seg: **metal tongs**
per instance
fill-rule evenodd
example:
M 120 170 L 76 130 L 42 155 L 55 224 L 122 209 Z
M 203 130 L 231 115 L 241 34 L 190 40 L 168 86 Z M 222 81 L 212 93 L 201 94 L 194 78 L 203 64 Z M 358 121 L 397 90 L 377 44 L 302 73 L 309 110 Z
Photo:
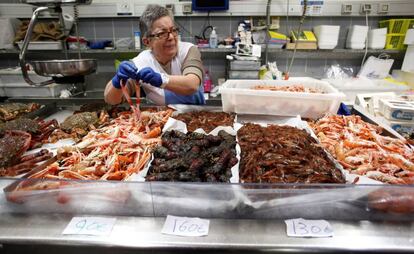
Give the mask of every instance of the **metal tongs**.
M 121 80 L 121 88 L 123 95 L 127 101 L 133 113 L 133 117 L 135 121 L 139 121 L 141 116 L 140 105 L 141 100 L 140 97 L 140 86 L 137 80 L 132 81 L 134 82 L 134 83 L 136 95 L 136 105 L 134 105 L 125 84 L 124 80 Z

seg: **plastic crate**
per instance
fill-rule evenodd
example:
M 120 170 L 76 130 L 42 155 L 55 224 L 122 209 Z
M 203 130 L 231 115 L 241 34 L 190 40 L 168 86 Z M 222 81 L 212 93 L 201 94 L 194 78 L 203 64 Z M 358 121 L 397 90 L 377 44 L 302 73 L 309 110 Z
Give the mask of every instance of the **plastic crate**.
M 414 19 L 390 19 L 388 20 L 380 21 L 379 23 L 379 27 L 382 28 L 387 28 L 387 33 L 390 34 L 404 34 L 408 31 L 407 30 L 414 27 Z
M 385 49 L 391 49 L 398 50 L 402 50 L 406 48 L 406 45 L 404 45 L 405 34 L 387 34 L 386 37 L 386 42 Z
M 276 115 L 285 116 L 292 116 L 301 115 L 302 117 L 315 118 L 321 117 L 327 113 L 331 113 L 336 114 L 340 103 L 346 96 L 333 87 L 327 82 L 305 77 L 306 78 L 292 78 L 288 80 L 228 80 L 219 88 L 222 96 L 223 112 L 233 112 L 241 114 Z M 256 90 L 250 89 L 257 85 L 272 85 L 276 86 L 299 85 L 318 89 L 323 91 L 323 93 L 314 93 L 292 92 L 276 91 Z

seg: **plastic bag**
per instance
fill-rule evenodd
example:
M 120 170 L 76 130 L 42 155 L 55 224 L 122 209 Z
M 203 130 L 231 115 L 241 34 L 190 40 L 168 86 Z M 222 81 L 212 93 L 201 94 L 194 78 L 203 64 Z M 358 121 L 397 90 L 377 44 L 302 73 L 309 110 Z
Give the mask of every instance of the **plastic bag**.
M 277 63 L 275 62 L 268 62 L 268 68 L 265 67 L 267 66 L 262 66 L 259 73 L 260 79 L 265 80 L 282 80 L 282 72 L 278 70 Z
M 347 79 L 353 77 L 353 73 L 354 73 L 353 69 L 351 67 L 347 67 L 341 66 L 338 64 L 334 64 L 336 65 L 331 65 L 325 72 L 325 78 L 330 79 Z
M 373 56 L 370 56 L 364 64 L 360 70 L 357 76 L 364 76 L 370 78 L 381 79 L 386 78 L 389 74 L 389 73 L 394 61 L 393 59 L 383 58 L 382 59 L 381 54 L 378 58 Z
M 0 49 L 9 49 L 13 48 L 13 41 L 15 36 L 15 32 L 16 28 L 20 25 L 20 21 L 14 18 L 0 18 L 0 34 L 2 35 L 0 38 Z

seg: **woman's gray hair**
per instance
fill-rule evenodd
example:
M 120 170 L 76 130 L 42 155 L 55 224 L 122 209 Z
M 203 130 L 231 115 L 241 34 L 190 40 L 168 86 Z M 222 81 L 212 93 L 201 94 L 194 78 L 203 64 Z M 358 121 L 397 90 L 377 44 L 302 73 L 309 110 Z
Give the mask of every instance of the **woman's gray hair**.
M 162 17 L 167 16 L 171 17 L 172 20 L 174 20 L 173 16 L 170 11 L 166 8 L 162 6 L 154 4 L 149 4 L 151 5 L 148 5 L 140 18 L 139 27 L 140 25 L 140 31 L 143 37 L 147 37 L 150 35 L 152 26 L 155 21 Z

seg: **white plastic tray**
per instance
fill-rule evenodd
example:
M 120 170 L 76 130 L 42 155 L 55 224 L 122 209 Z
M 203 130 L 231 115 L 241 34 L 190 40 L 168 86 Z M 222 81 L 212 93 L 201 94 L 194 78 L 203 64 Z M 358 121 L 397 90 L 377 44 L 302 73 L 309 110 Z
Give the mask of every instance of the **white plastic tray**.
M 60 41 L 32 41 L 29 43 L 28 50 L 62 50 L 62 42 Z M 20 50 L 22 48 L 23 42 L 24 41 L 18 41 L 17 44 Z
M 327 82 L 322 81 L 310 78 L 292 78 L 288 80 L 228 80 L 219 88 L 222 96 L 223 111 L 245 114 L 277 115 L 288 116 L 293 116 L 300 115 L 307 118 L 318 118 L 329 112 L 335 114 L 339 107 L 340 102 L 345 99 L 345 95 L 334 88 Z M 280 91 L 252 90 L 255 85 L 271 85 L 275 86 L 300 85 L 311 88 L 315 88 L 324 92 L 323 94 L 317 93 L 288 92 Z
M 49 85 L 38 87 L 29 85 L 25 82 L 21 73 L 20 69 L 8 69 L 4 70 L 0 70 L 0 96 L 17 97 L 59 97 L 61 90 L 68 89 L 72 86 L 69 84 L 59 84 L 53 83 Z M 36 75 L 32 70 L 28 74 L 31 80 L 38 82 L 49 80 L 51 78 Z

